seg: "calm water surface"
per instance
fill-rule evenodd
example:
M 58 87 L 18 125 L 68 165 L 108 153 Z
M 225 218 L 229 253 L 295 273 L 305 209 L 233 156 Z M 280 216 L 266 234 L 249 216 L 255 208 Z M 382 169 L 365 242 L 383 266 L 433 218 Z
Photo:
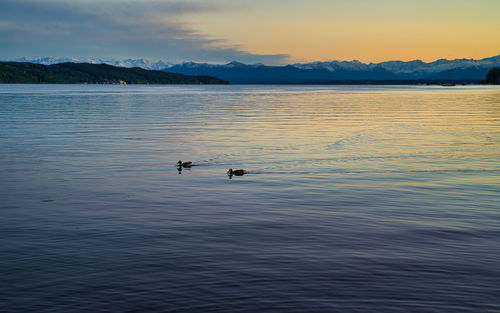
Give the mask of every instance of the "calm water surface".
M 500 88 L 496 87 L 258 86 L 56 86 L 0 85 L 0 312 L 480 312 L 500 312 Z M 195 162 L 198 166 L 178 172 L 174 164 L 179 160 Z M 227 169 L 246 168 L 246 176 L 227 178 Z

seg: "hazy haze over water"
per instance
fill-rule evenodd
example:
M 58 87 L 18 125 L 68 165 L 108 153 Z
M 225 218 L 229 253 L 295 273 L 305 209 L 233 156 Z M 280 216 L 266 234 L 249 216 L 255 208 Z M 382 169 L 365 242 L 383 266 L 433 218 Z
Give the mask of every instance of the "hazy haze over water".
M 71 312 L 75 311 L 252 312 L 500 312 L 500 88 L 494 87 L 317 86 L 156 86 L 0 85 L 0 295 L 1 311 Z M 249 170 L 247 175 L 230 179 L 225 174 L 228 168 Z M 178 173 L 175 162 L 192 160 L 197 166 Z

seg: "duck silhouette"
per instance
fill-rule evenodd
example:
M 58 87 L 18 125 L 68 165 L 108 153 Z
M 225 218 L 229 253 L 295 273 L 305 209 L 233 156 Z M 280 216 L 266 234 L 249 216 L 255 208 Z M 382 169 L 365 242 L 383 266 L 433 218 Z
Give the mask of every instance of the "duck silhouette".
M 193 163 L 191 161 L 183 162 L 179 160 L 177 164 L 178 167 L 189 168 L 193 166 Z
M 230 169 L 227 171 L 227 175 L 231 177 L 234 175 L 237 176 L 242 176 L 247 173 L 245 170 L 241 169 L 233 170 L 234 169 Z

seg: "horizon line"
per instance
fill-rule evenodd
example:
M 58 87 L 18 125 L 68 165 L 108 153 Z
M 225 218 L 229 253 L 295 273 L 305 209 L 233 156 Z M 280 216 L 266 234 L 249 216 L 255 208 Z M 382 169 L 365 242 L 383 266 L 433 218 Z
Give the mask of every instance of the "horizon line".
M 30 63 L 29 60 L 44 59 L 60 59 L 73 60 L 78 61 L 75 63 L 85 63 L 88 61 L 123 61 L 127 60 L 136 61 L 140 60 L 155 63 L 174 64 L 172 65 L 191 63 L 199 64 L 222 65 L 227 65 L 233 63 L 237 63 L 247 65 L 253 65 L 276 66 L 298 65 L 316 63 L 347 62 L 353 63 L 354 62 L 368 65 L 373 64 L 378 64 L 390 62 L 402 62 L 406 63 L 413 62 L 421 62 L 426 64 L 430 64 L 439 61 L 480 61 L 493 58 L 500 57 L 500 54 L 478 59 L 472 58 L 459 58 L 451 59 L 441 58 L 430 61 L 424 61 L 421 59 L 413 59 L 405 61 L 401 60 L 391 60 L 376 62 L 371 61 L 367 62 L 361 61 L 357 59 L 345 60 L 334 59 L 305 62 L 299 62 L 285 63 L 278 65 L 269 65 L 261 62 L 255 63 L 246 63 L 236 60 L 217 62 L 195 60 L 183 61 L 166 61 L 162 59 L 142 57 L 118 57 L 114 58 L 98 57 L 70 57 L 48 56 L 24 56 L 17 58 L 2 58 L 0 61 L 5 62 L 22 62 L 23 59 Z

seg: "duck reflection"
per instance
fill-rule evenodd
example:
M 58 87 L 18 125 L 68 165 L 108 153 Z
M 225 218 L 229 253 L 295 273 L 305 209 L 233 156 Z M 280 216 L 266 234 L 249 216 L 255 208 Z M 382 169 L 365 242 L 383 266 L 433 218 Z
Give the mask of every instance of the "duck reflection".
M 190 161 L 183 162 L 180 160 L 179 160 L 176 165 L 177 166 L 178 174 L 182 174 L 182 172 L 183 168 L 187 168 L 190 169 L 190 168 L 195 165 Z

